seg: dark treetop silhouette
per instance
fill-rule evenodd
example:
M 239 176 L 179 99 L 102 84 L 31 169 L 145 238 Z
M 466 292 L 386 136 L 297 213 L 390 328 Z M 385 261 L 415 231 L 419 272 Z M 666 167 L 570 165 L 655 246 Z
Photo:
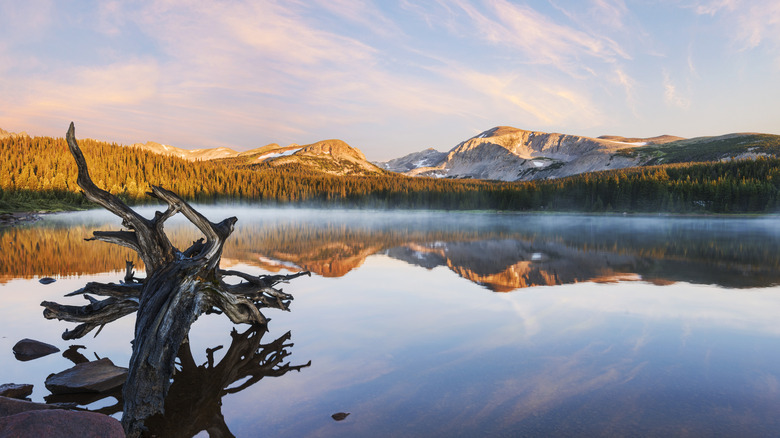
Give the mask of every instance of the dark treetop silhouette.
M 135 278 L 129 265 L 124 284 L 105 284 L 92 282 L 70 295 L 83 294 L 90 304 L 83 306 L 68 306 L 46 301 L 42 303 L 45 317 L 82 323 L 73 330 L 63 333 L 63 339 L 76 339 L 95 329 L 137 310 L 134 338 L 128 377 L 123 389 L 123 426 L 128 436 L 139 436 L 144 430 L 144 419 L 164 410 L 164 400 L 170 386 L 175 357 L 193 322 L 203 312 L 221 312 L 228 316 L 232 322 L 265 325 L 267 320 L 260 311 L 263 306 L 287 310 L 292 296 L 274 287 L 277 283 L 310 273 L 304 272 L 290 275 L 254 276 L 242 272 L 221 270 L 219 265 L 225 241 L 232 232 L 237 219 L 233 216 L 218 223 L 211 222 L 173 192 L 153 185 L 150 195 L 169 205 L 165 212 L 156 212 L 152 220 L 141 216 L 114 195 L 97 187 L 90 178 L 85 159 L 75 139 L 75 129 L 72 122 L 65 137 L 71 153 L 75 159 L 78 169 L 77 183 L 87 198 L 120 217 L 124 231 L 94 231 L 92 239 L 116 244 L 133 249 L 144 262 L 147 276 L 144 280 Z M 205 235 L 184 251 L 175 248 L 164 231 L 164 222 L 180 212 Z M 230 275 L 246 281 L 236 284 L 229 284 L 222 280 Z M 89 294 L 109 297 L 99 301 Z

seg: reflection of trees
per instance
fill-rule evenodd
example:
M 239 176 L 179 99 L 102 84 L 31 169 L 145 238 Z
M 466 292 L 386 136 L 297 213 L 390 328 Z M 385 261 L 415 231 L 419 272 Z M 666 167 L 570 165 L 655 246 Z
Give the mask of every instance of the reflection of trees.
M 231 344 L 220 361 L 214 364 L 214 355 L 222 346 L 207 350 L 207 362 L 198 366 L 194 359 L 188 341 L 182 344 L 178 353 L 178 364 L 174 379 L 165 402 L 165 415 L 158 414 L 149 418 L 145 423 L 149 430 L 148 434 L 163 437 L 191 437 L 204 430 L 212 437 L 232 437 L 221 410 L 223 396 L 239 392 L 253 385 L 265 377 L 279 377 L 290 371 L 299 371 L 312 363 L 292 366 L 286 360 L 291 353 L 290 331 L 268 344 L 260 344 L 266 331 L 264 327 L 256 325 L 239 334 L 234 328 L 231 334 Z
M 780 238 L 771 228 L 752 227 L 737 234 L 738 221 L 671 219 L 663 226 L 644 218 L 625 219 L 584 217 L 568 218 L 568 222 L 530 217 L 529 222 L 519 226 L 500 222 L 483 224 L 451 222 L 343 223 L 326 219 L 280 219 L 240 224 L 225 248 L 222 261 L 250 264 L 268 271 L 303 268 L 324 276 L 338 277 L 358 267 L 371 255 L 390 251 L 394 257 L 425 267 L 445 266 L 471 280 L 502 291 L 540 284 L 561 284 L 617 274 L 638 273 L 645 279 L 717 284 L 729 287 L 758 287 L 780 283 L 780 256 L 776 251 Z M 29 226 L 0 230 L 0 283 L 4 278 L 95 273 L 116 270 L 116 260 L 131 259 L 129 251 L 109 245 L 90 245 L 81 238 L 104 223 L 68 227 L 56 221 L 46 220 Z M 527 248 L 510 255 L 507 247 L 497 252 L 478 250 L 488 242 L 510 240 Z M 175 224 L 169 224 L 173 242 L 191 242 L 196 236 L 194 230 Z M 530 260 L 535 252 L 555 253 L 569 262 L 553 259 L 539 261 Z M 586 259 L 589 269 L 582 269 L 582 259 Z M 431 248 L 423 252 L 418 251 L 419 246 Z M 499 215 L 485 215 L 486 221 Z M 64 242 L 62 248 L 51 242 Z M 446 246 L 432 247 L 437 242 Z
M 98 226 L 84 225 L 48 224 L 44 221 L 37 224 L 0 229 L 0 272 L 0 284 L 14 278 L 31 278 L 35 276 L 52 276 L 85 275 L 117 271 L 117 260 L 137 260 L 135 253 L 125 248 L 109 245 L 92 245 L 84 241 L 84 237 L 90 235 Z
M 464 241 L 484 238 L 484 233 L 454 229 L 432 230 L 426 228 L 351 226 L 329 223 L 285 222 L 239 224 L 224 248 L 223 261 L 246 263 L 273 272 L 295 265 L 324 276 L 338 277 L 361 265 L 365 258 L 378 252 L 410 242 L 447 241 Z M 117 272 L 117 260 L 132 260 L 138 269 L 143 269 L 143 262 L 130 250 L 112 245 L 91 245 L 83 239 L 94 231 L 115 226 L 111 223 L 98 223 L 68 226 L 64 223 L 49 220 L 37 223 L 32 226 L 0 229 L 0 246 L 5 250 L 0 253 L 0 282 L 13 278 L 29 278 L 40 275 L 62 276 Z M 166 231 L 174 244 L 189 243 L 202 236 L 196 230 L 181 224 L 166 224 Z M 276 264 L 262 258 L 277 259 L 287 264 Z

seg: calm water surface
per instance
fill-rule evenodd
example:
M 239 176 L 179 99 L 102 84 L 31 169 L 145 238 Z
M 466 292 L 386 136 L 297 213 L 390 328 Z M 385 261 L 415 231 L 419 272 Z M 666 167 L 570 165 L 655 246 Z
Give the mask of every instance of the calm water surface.
M 291 312 L 268 310 L 270 332 L 264 334 L 233 326 L 225 316 L 205 315 L 194 324 L 188 348 L 193 360 L 182 364 L 171 393 L 181 401 L 157 427 L 190 435 L 204 428 L 227 430 L 237 436 L 671 436 L 777 436 L 780 432 L 780 260 L 780 218 L 737 219 L 527 215 L 480 213 L 336 211 L 202 207 L 211 220 L 237 215 L 237 228 L 224 253 L 223 264 L 255 274 L 311 270 L 314 276 L 298 278 L 283 288 L 295 296 Z M 0 230 L 0 383 L 34 383 L 33 401 L 52 400 L 42 383 L 47 375 L 73 366 L 60 353 L 24 363 L 14 359 L 10 348 L 23 337 L 56 344 L 62 351 L 75 344 L 86 358 L 109 357 L 116 365 L 127 366 L 134 321 L 132 315 L 105 327 L 100 335 L 66 343 L 59 336 L 74 324 L 42 319 L 41 300 L 83 305 L 83 297 L 62 297 L 90 281 L 119 282 L 125 260 L 136 260 L 131 252 L 104 243 L 82 241 L 96 229 L 118 229 L 119 221 L 103 211 L 50 215 L 35 224 Z M 116 398 L 79 401 L 91 409 L 122 417 Z M 194 227 L 175 221 L 167 228 L 181 246 L 197 237 Z M 57 277 L 54 284 L 40 285 L 39 277 Z M 339 411 L 351 414 L 340 422 L 330 417 Z M 303 365 L 300 370 L 285 370 L 284 365 Z

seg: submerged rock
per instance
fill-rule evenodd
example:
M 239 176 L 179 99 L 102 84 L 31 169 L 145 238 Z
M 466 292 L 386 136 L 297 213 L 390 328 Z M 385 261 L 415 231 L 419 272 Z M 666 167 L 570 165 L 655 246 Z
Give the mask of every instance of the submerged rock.
M 119 421 L 114 418 L 101 414 L 90 412 L 77 412 L 58 409 L 49 410 L 36 410 L 24 412 L 0 418 L 0 438 L 21 437 L 21 438 L 60 437 L 67 438 L 71 437 L 86 438 L 90 437 L 101 438 L 126 437 Z
M 53 345 L 26 338 L 14 344 L 13 351 L 16 359 L 22 361 L 27 361 L 45 356 L 59 351 L 61 350 Z
M 56 374 L 52 374 L 45 380 L 45 387 L 55 394 L 90 392 L 106 392 L 119 387 L 125 382 L 128 372 L 127 368 L 119 367 L 115 366 L 107 357 L 96 361 L 82 363 L 78 364 L 71 368 Z
M 350 415 L 350 413 L 338 412 L 340 413 L 336 413 L 331 416 L 335 421 L 341 421 L 345 419 L 346 419 L 346 417 Z
M 17 384 L 9 383 L 7 384 L 0 385 L 0 396 L 12 398 L 17 399 L 23 399 L 31 395 L 33 390 L 33 385 L 29 384 Z

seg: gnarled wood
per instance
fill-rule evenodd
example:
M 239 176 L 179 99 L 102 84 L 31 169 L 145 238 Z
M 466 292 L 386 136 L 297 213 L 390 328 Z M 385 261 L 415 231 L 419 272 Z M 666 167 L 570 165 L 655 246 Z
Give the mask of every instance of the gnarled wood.
M 142 217 L 114 195 L 97 187 L 90 178 L 85 158 L 76 141 L 74 126 L 72 122 L 65 137 L 79 171 L 77 182 L 87 198 L 120 217 L 125 230 L 113 231 L 95 231 L 91 239 L 121 245 L 135 250 L 145 264 L 147 277 L 141 281 L 133 276 L 132 264 L 127 264 L 124 285 L 90 283 L 77 292 L 89 300 L 90 304 L 83 306 L 66 306 L 51 302 L 43 302 L 45 317 L 82 323 L 76 329 L 63 333 L 63 339 L 74 339 L 85 335 L 93 329 L 136 311 L 137 315 L 128 377 L 123 389 L 124 411 L 122 422 L 128 436 L 138 436 L 144 431 L 144 419 L 163 411 L 165 396 L 169 388 L 176 355 L 192 324 L 202 312 L 225 313 L 233 322 L 264 326 L 268 320 L 259 310 L 264 307 L 288 310 L 292 296 L 274 288 L 275 284 L 310 273 L 306 272 L 284 276 L 254 276 L 236 271 L 225 271 L 218 269 L 223 248 L 237 220 L 234 216 L 214 224 L 173 192 L 153 185 L 150 195 L 168 204 L 165 212 L 156 212 L 153 220 Z M 164 231 L 164 222 L 180 212 L 206 236 L 182 252 L 173 245 Z M 222 280 L 227 276 L 236 276 L 247 281 L 237 284 L 228 284 Z M 90 294 L 110 297 L 100 301 L 92 298 Z

